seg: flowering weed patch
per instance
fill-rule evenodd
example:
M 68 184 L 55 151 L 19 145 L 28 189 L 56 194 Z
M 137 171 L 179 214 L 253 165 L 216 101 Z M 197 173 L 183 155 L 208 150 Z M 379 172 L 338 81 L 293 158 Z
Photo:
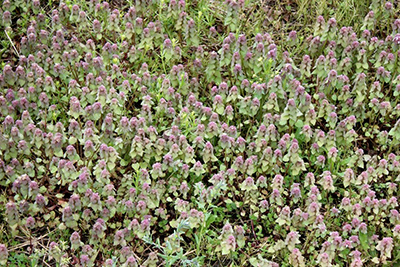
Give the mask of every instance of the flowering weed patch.
M 245 0 L 208 1 L 160 0 L 112 1 L 62 1 L 45 5 L 40 1 L 4 1 L 1 8 L 2 42 L 7 49 L 1 50 L 0 103 L 0 265 L 15 266 L 344 266 L 397 266 L 400 262 L 400 216 L 398 203 L 400 172 L 400 32 L 399 7 L 390 2 L 370 1 L 363 21 L 353 27 L 342 23 L 354 23 L 355 18 L 318 16 L 314 21 L 304 20 L 304 30 L 291 28 L 289 23 L 280 31 L 269 24 L 268 19 L 275 16 L 257 1 Z M 295 7 L 301 15 L 307 3 L 298 1 Z M 347 11 L 342 5 L 337 10 Z

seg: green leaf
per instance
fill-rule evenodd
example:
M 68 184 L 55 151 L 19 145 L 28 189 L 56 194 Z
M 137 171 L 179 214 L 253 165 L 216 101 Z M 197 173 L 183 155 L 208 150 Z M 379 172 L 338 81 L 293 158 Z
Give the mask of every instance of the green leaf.
M 275 253 L 275 250 L 273 246 L 269 247 L 269 248 L 267 252 L 271 254 Z
M 302 120 L 298 120 L 295 124 L 296 127 L 298 128 L 302 128 L 304 126 L 304 122 Z
M 44 214 L 43 217 L 45 220 L 46 221 L 47 221 L 51 218 L 51 214 L 49 212 L 48 214 Z
M 226 246 L 222 246 L 222 255 L 226 255 L 230 253 L 230 248 Z
M 122 167 L 123 166 L 127 166 L 128 165 L 130 161 L 128 160 L 121 159 L 120 163 Z
M 224 112 L 224 107 L 221 105 L 216 108 L 216 112 L 220 115 L 222 115 Z
M 379 262 L 380 262 L 378 257 L 375 257 L 371 259 L 371 261 L 377 264 L 379 264 Z
M 133 169 L 137 171 L 141 168 L 140 167 L 139 163 L 133 163 L 132 166 Z
M 254 258 L 250 258 L 249 261 L 252 266 L 258 266 L 258 260 L 257 259 L 253 257 Z
M 361 245 L 362 246 L 364 250 L 368 251 L 369 249 L 368 235 L 363 233 L 359 233 L 359 237 Z

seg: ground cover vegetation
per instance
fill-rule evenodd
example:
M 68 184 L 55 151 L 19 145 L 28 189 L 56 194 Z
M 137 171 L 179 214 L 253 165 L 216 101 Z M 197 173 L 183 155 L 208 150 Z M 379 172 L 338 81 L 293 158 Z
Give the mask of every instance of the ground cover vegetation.
M 323 1 L 305 0 L 289 1 L 231 0 L 221 1 L 195 0 L 77 1 L 3 0 L 0 11 L 0 58 L 0 265 L 13 266 L 379 266 L 400 266 L 400 216 L 398 202 L 400 175 L 400 33 L 399 5 L 384 1 Z

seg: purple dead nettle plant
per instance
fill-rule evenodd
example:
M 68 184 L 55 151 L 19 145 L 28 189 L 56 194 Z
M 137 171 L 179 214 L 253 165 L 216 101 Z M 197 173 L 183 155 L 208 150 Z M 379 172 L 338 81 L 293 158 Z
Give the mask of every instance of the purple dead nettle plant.
M 230 34 L 213 48 L 216 52 L 205 49 L 199 36 L 202 30 L 183 1 L 171 1 L 166 7 L 174 26 L 189 42 L 184 44 L 173 36 L 164 35 L 162 22 L 146 16 L 141 2 L 124 14 L 112 9 L 109 4 L 93 1 L 85 11 L 83 6 L 60 4 L 60 9 L 52 12 L 52 29 L 46 29 L 39 17 L 29 25 L 21 44 L 20 65 L 5 64 L 0 79 L 3 89 L 0 99 L 0 111 L 3 116 L 0 145 L 2 155 L 0 183 L 9 187 L 13 197 L 5 206 L 6 221 L 12 227 L 18 225 L 34 232 L 44 222 L 35 214 L 46 214 L 59 198 L 59 222 L 75 231 L 70 238 L 71 249 L 78 250 L 86 242 L 97 252 L 102 245 L 118 248 L 112 261 L 131 266 L 139 264 L 127 244 L 135 238 L 138 245 L 143 238 L 159 228 L 155 222 L 166 220 L 190 221 L 191 235 L 203 230 L 215 210 L 205 210 L 223 193 L 224 202 L 219 205 L 224 214 L 231 214 L 227 204 L 235 196 L 234 205 L 242 211 L 250 207 L 251 225 L 229 227 L 213 222 L 223 229 L 219 242 L 210 245 L 224 255 L 233 256 L 251 240 L 251 234 L 243 230 L 268 224 L 270 213 L 279 224 L 290 227 L 290 232 L 276 233 L 271 246 L 287 246 L 289 254 L 281 259 L 295 266 L 303 266 L 307 263 L 328 266 L 340 258 L 339 251 L 351 250 L 351 266 L 359 266 L 367 261 L 357 250 L 366 245 L 377 251 L 381 262 L 392 260 L 398 240 L 397 181 L 399 161 L 396 146 L 399 142 L 396 65 L 398 24 L 393 18 L 393 6 L 374 7 L 365 19 L 360 38 L 350 26 L 339 29 L 335 19 L 317 18 L 313 36 L 306 40 L 309 55 L 296 59 L 290 51 L 281 51 L 269 35 Z M 244 2 L 225 1 L 227 16 L 224 23 L 232 33 L 240 26 L 233 14 L 240 14 L 245 7 Z M 381 40 L 374 36 L 376 19 L 385 17 L 393 34 Z M 154 70 L 158 67 L 142 53 L 159 49 L 163 52 L 163 75 Z M 179 63 L 187 51 L 186 44 L 196 51 L 193 66 Z M 374 241 L 366 244 L 362 235 L 369 235 L 371 225 L 384 220 L 376 230 Z M 85 266 L 93 264 L 90 251 L 84 250 L 77 259 Z M 288 45 L 293 48 L 299 45 L 299 34 L 293 31 L 288 34 Z M 73 37 L 61 25 L 68 20 L 80 31 Z M 296 247 L 301 237 L 312 235 L 305 250 Z M 202 90 L 202 75 L 210 87 L 210 98 L 204 97 Z M 10 11 L 2 13 L 4 25 L 12 23 Z M 60 244 L 51 245 L 55 259 L 60 256 Z M 87 28 L 94 29 L 90 39 L 81 33 Z M 376 154 L 366 145 L 370 141 L 377 145 Z M 316 77 L 316 88 L 308 85 L 310 77 Z M 67 188 L 68 192 L 53 192 L 58 187 Z M 393 94 L 384 94 L 384 88 L 393 88 Z M 1 248 L 3 259 L 8 256 L 6 247 Z M 212 28 L 210 33 L 216 41 L 217 29 Z M 195 186 L 191 181 L 201 181 L 203 186 Z M 125 220 L 121 225 L 114 222 L 121 217 Z M 199 197 L 199 204 L 193 202 L 193 196 Z M 121 33 L 122 42 L 114 38 Z M 262 74 L 267 80 L 256 80 Z M 107 40 L 98 44 L 106 36 Z

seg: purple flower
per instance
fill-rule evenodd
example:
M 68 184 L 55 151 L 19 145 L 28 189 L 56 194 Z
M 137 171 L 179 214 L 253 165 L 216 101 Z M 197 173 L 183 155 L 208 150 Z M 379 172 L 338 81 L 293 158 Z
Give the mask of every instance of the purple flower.
M 26 227 L 30 229 L 33 229 L 35 225 L 35 220 L 34 218 L 30 216 L 30 218 L 29 216 L 26 220 Z
M 81 245 L 82 247 L 83 242 L 81 242 L 81 238 L 78 232 L 73 232 L 70 237 L 70 239 L 71 245 L 74 250 L 78 249 Z
M 90 262 L 90 259 L 88 255 L 84 254 L 82 256 L 81 254 L 80 261 L 83 267 L 84 266 L 88 266 Z
M 137 262 L 134 256 L 129 256 L 126 261 L 124 266 L 131 267 L 135 267 L 137 266 Z
M 319 266 L 331 266 L 331 261 L 330 257 L 328 253 L 324 252 L 324 253 L 319 254 L 317 258 L 317 262 L 321 265 Z
M 7 262 L 8 256 L 9 255 L 8 250 L 5 244 L 0 244 L 0 262 L 1 264 L 5 264 Z
M 295 231 L 292 231 L 288 233 L 285 240 L 285 243 L 289 250 L 291 251 L 295 249 L 295 245 L 300 243 L 299 237 L 300 237 L 299 233 Z
M 380 251 L 381 252 L 381 256 L 388 257 L 386 258 L 391 258 L 391 253 L 394 247 L 393 240 L 393 239 L 389 237 L 385 237 L 387 238 L 383 238 L 380 242 L 379 240 L 377 247 L 376 245 L 376 249 Z
M 289 262 L 292 266 L 296 267 L 300 267 L 305 266 L 304 259 L 300 250 L 296 248 L 295 248 L 291 250 L 291 253 L 289 257 Z
M 392 10 L 393 6 L 393 4 L 392 3 L 388 1 L 388 2 L 385 3 L 385 9 L 388 11 Z

